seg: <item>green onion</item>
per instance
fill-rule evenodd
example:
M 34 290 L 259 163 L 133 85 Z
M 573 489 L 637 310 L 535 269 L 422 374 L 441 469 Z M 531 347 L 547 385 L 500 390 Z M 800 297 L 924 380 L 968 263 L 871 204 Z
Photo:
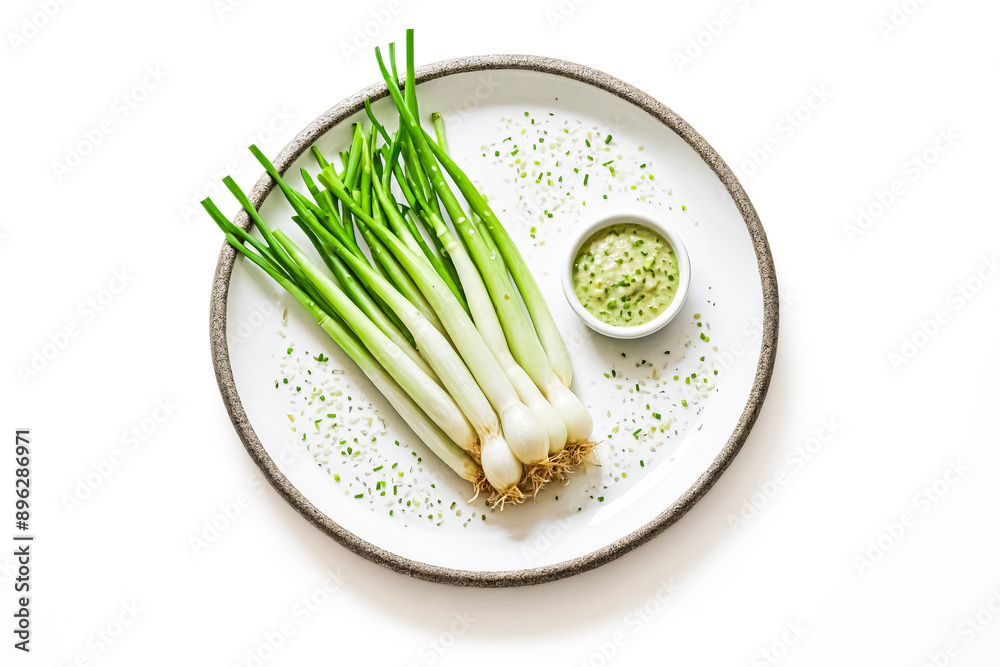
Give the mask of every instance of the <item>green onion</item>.
M 559 479 L 589 451 L 593 419 L 579 398 L 568 389 L 572 376 L 568 350 L 527 264 L 482 195 L 449 156 L 444 121 L 439 112 L 431 115 L 435 136 L 428 135 L 419 123 L 412 30 L 407 30 L 405 80 L 401 83 L 391 43 L 387 67 L 378 48 L 375 56 L 399 117 L 398 130 L 391 135 L 375 115 L 369 100 L 363 104 L 372 129 L 354 125 L 348 150 L 341 151 L 338 169 L 314 145 L 312 154 L 320 168 L 318 178 L 301 168 L 302 192 L 297 191 L 254 145 L 250 149 L 294 210 L 293 219 L 323 262 L 317 265 L 286 233 L 269 227 L 243 192 L 228 178 L 224 181 L 261 233 L 262 241 L 226 219 L 209 199 L 202 203 L 229 243 L 289 292 L 359 367 L 435 454 L 477 489 L 492 487 L 491 502 L 519 501 L 552 479 Z M 340 452 L 358 458 L 363 452 L 355 446 Z M 313 387 L 311 395 L 326 402 L 320 387 Z M 321 363 L 330 360 L 322 351 L 312 359 Z M 566 458 L 560 458 L 568 442 L 574 444 Z M 458 196 L 446 179 L 446 171 L 459 190 Z M 385 496 L 385 481 L 374 488 Z M 538 182 L 552 173 L 539 171 Z M 533 148 L 546 146 L 539 137 Z M 445 211 L 456 231 L 445 222 Z

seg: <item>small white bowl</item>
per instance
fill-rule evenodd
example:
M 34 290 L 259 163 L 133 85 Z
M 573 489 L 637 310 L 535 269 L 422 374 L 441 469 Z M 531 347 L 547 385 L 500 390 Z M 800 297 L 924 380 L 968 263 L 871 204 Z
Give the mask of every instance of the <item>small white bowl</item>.
M 625 211 L 603 215 L 580 228 L 568 247 L 562 273 L 562 284 L 565 297 L 574 311 L 586 325 L 595 331 L 606 336 L 621 339 L 634 339 L 646 336 L 660 329 L 670 322 L 684 306 L 689 290 L 691 279 L 690 259 L 685 246 L 677 232 L 670 226 L 643 213 Z M 602 322 L 584 308 L 574 290 L 573 277 L 575 259 L 583 244 L 601 229 L 614 224 L 633 223 L 649 228 L 659 234 L 670 244 L 677 258 L 679 275 L 679 283 L 673 300 L 666 310 L 649 322 L 634 326 L 618 326 Z

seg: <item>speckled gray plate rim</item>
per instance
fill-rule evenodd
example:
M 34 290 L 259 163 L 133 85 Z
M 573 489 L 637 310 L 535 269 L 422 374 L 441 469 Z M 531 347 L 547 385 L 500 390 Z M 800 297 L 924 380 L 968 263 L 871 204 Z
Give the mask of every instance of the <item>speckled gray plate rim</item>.
M 600 71 L 562 60 L 528 55 L 488 55 L 451 59 L 420 68 L 417 72 L 418 83 L 453 74 L 487 70 L 529 70 L 574 79 L 610 93 L 646 111 L 682 138 L 697 152 L 725 186 L 745 222 L 755 250 L 762 287 L 764 317 L 762 343 L 753 385 L 737 426 L 712 464 L 684 494 L 652 521 L 628 535 L 586 555 L 549 566 L 511 571 L 475 571 L 444 568 L 402 557 L 359 538 L 317 509 L 283 474 L 265 450 L 248 419 L 235 384 L 226 337 L 227 298 L 236 251 L 225 243 L 219 256 L 212 289 L 210 316 L 210 341 L 217 382 L 232 423 L 253 461 L 280 495 L 314 526 L 357 554 L 397 572 L 425 580 L 459 586 L 504 587 L 538 584 L 575 575 L 606 564 L 652 539 L 681 518 L 721 477 L 745 442 L 761 410 L 773 370 L 778 334 L 778 293 L 776 275 L 766 235 L 755 210 L 734 173 L 704 138 L 672 110 L 637 88 Z M 355 93 L 314 120 L 286 146 L 272 162 L 281 173 L 322 135 L 363 108 L 364 99 L 378 100 L 388 95 L 383 82 Z M 276 183 L 264 173 L 252 189 L 249 200 L 258 208 Z M 252 222 L 243 211 L 235 221 L 248 230 Z

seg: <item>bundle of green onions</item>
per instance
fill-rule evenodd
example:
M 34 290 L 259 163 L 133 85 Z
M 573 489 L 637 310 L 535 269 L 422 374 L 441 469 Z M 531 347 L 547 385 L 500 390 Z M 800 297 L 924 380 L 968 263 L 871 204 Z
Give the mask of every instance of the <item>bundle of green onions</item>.
M 320 170 L 315 180 L 304 168 L 300 173 L 308 194 L 293 189 L 255 145 L 250 148 L 296 212 L 292 218 L 315 248 L 327 270 L 316 265 L 289 237 L 266 223 L 231 177 L 223 181 L 261 232 L 262 241 L 227 219 L 209 198 L 201 202 L 233 247 L 293 295 L 369 378 L 428 448 L 453 470 L 500 505 L 528 498 L 550 481 L 563 479 L 587 458 L 593 447 L 591 415 L 569 387 L 573 375 L 569 354 L 542 295 L 521 254 L 478 189 L 449 156 L 442 117 L 432 114 L 434 138 L 421 127 L 415 88 L 413 31 L 408 29 L 405 80 L 401 88 L 391 44 L 388 69 L 377 47 L 376 58 L 399 116 L 398 130 L 391 135 L 365 102 L 371 130 L 355 124 L 353 139 L 338 170 L 315 146 L 311 149 Z M 459 191 L 455 194 L 445 177 L 446 172 Z M 358 233 L 369 251 L 365 254 Z

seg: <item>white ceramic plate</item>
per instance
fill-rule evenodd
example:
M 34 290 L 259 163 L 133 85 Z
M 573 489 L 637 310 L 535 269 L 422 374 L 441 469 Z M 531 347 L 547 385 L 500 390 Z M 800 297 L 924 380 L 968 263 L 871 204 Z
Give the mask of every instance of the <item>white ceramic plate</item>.
M 467 505 L 468 485 L 435 460 L 351 362 L 302 310 L 252 265 L 223 249 L 213 293 L 212 338 L 219 385 L 241 439 L 276 489 L 308 519 L 357 553 L 407 574 L 450 583 L 487 586 L 528 584 L 566 576 L 605 563 L 658 534 L 686 511 L 721 475 L 747 436 L 766 393 L 777 337 L 777 290 L 769 250 L 757 216 L 731 171 L 695 131 L 661 104 L 621 81 L 571 63 L 523 56 L 492 56 L 443 62 L 420 70 L 418 92 L 423 116 L 437 109 L 445 115 L 452 154 L 483 190 L 528 261 L 572 352 L 575 390 L 592 411 L 601 466 L 581 471 L 565 486 L 545 488 L 535 502 L 491 512 L 482 499 Z M 692 286 L 684 309 L 667 327 L 644 339 L 627 341 L 604 338 L 584 326 L 568 305 L 559 284 L 566 245 L 576 226 L 605 210 L 638 210 L 664 219 L 682 235 L 692 262 Z M 313 122 L 274 161 L 300 187 L 299 168 L 318 171 L 307 148 L 314 142 L 330 157 L 349 144 L 352 122 L 368 122 L 359 102 L 385 96 L 380 84 L 345 101 Z M 251 194 L 265 219 L 308 246 L 291 220 L 292 210 L 265 175 Z M 387 98 L 373 103 L 380 119 L 393 119 Z

